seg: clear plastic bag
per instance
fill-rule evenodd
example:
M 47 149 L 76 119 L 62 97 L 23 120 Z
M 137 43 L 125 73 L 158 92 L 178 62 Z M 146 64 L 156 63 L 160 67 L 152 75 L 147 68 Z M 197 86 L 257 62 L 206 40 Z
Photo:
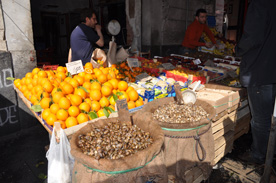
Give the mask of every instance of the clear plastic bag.
M 71 182 L 71 175 L 73 168 L 74 163 L 74 159 L 71 154 L 70 151 L 71 149 L 70 144 L 63 129 L 60 129 L 60 141 L 58 144 L 56 141 L 56 136 L 54 132 L 55 131 L 55 127 L 54 127 L 51 139 L 50 146 L 50 147 L 46 154 L 46 158 L 48 159 L 48 183 L 67 183 Z

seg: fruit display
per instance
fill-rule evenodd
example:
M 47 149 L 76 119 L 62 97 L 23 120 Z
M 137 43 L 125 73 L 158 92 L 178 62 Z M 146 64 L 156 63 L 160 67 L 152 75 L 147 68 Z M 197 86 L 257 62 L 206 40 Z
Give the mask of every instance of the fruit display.
M 144 131 L 135 125 L 128 125 L 124 123 L 122 124 L 119 122 L 111 122 L 106 125 L 107 126 L 95 128 L 90 132 L 84 135 L 79 135 L 78 140 L 78 147 L 82 149 L 83 153 L 92 157 L 98 160 L 102 158 L 105 159 L 117 159 L 125 157 L 133 154 L 141 150 L 145 149 L 153 143 L 153 138 L 151 137 L 149 132 Z
M 221 36 L 219 32 L 214 28 L 210 28 L 211 31 L 215 37 L 215 39 L 217 43 L 219 46 L 219 48 L 215 48 L 213 51 L 214 54 L 217 55 L 233 55 L 234 53 L 235 43 L 236 45 L 235 41 L 225 39 L 225 38 Z M 203 32 L 202 36 L 206 43 L 207 42 L 211 42 L 210 38 Z
M 188 123 L 200 121 L 200 120 L 205 118 L 209 115 L 208 114 L 201 106 L 199 106 L 192 104 L 183 105 L 179 105 L 175 102 L 170 102 L 170 103 L 163 106 L 161 106 L 154 111 L 153 115 L 154 119 L 155 119 L 161 122 L 172 123 Z
M 143 100 L 139 96 L 137 92 L 133 87 L 129 87 L 127 82 L 118 80 L 113 67 L 107 68 L 102 67 L 94 69 L 91 63 L 86 63 L 84 67 L 84 72 L 71 76 L 66 67 L 59 66 L 56 70 L 50 70 L 46 71 L 36 68 L 29 72 L 21 79 L 15 79 L 14 84 L 17 89 L 22 92 L 25 98 L 31 102 L 33 106 L 30 108 L 36 112 L 41 112 L 42 119 L 46 121 L 47 124 L 52 126 L 56 121 L 60 122 L 62 128 L 68 128 L 102 116 L 107 116 L 115 110 L 115 104 L 118 99 L 127 99 L 128 107 L 130 109 L 143 105 Z
M 124 62 L 121 62 L 115 65 L 112 65 L 112 66 L 117 74 L 117 79 L 122 79 L 129 78 L 127 79 L 131 82 L 135 82 L 135 77 L 143 72 L 143 69 L 140 67 L 134 67 L 131 69 L 128 65 L 126 61 L 122 61 Z
M 143 61 L 142 59 L 142 67 L 145 68 L 157 68 L 163 63 L 161 62 L 156 59 L 155 63 L 153 60 L 144 59 Z

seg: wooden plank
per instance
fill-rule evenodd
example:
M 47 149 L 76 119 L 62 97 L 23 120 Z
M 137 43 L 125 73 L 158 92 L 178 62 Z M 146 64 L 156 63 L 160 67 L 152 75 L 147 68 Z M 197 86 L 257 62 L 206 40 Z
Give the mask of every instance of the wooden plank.
M 227 118 L 217 125 L 212 127 L 213 134 L 218 131 L 229 125 L 234 126 L 235 126 L 235 121 L 229 117 Z
M 214 159 L 212 163 L 213 165 L 217 164 L 220 160 L 222 158 L 229 152 L 233 149 L 233 144 L 231 145 L 229 145 L 227 149 L 226 148 L 224 152 L 220 152 L 222 153 L 220 154 L 216 157 Z
M 234 137 L 234 131 L 230 131 L 226 133 L 226 134 L 215 141 L 214 142 L 214 149 L 216 150 L 224 144 L 226 144 L 226 142 L 230 140 L 230 139 Z
M 219 156 L 221 153 L 224 153 L 224 155 L 228 153 L 227 149 L 228 150 L 231 146 L 231 150 L 233 146 L 233 138 L 230 139 L 224 144 L 216 150 L 215 151 L 215 157 Z
M 237 133 L 235 133 L 234 137 L 234 141 L 243 135 L 248 133 L 249 129 L 249 127 L 245 129 L 244 129 L 241 131 Z
M 199 178 L 202 174 L 203 176 L 202 171 L 200 168 L 196 167 L 193 168 L 185 172 L 185 179 L 186 183 L 194 183 L 198 178 L 198 176 Z
M 214 140 L 218 140 L 217 139 L 225 134 L 231 130 L 234 130 L 235 126 L 235 124 L 231 124 L 226 126 L 225 127 L 213 134 Z

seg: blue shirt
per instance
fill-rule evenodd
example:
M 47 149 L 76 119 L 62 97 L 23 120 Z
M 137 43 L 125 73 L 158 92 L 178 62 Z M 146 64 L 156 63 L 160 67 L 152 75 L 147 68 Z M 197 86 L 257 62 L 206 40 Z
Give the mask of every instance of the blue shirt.
M 83 65 L 85 65 L 85 63 L 90 62 L 92 54 L 94 49 L 93 47 L 94 45 L 100 38 L 97 34 L 95 30 L 88 26 L 84 24 L 80 24 L 72 31 L 71 35 L 70 40 L 72 55 L 72 61 L 81 60 L 82 60 Z

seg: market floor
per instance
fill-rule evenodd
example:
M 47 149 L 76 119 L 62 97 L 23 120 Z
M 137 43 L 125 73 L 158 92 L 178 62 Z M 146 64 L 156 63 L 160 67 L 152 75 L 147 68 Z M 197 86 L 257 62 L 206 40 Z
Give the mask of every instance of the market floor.
M 0 183 L 42 183 L 46 182 L 47 176 L 47 163 L 45 146 L 49 145 L 49 135 L 45 129 L 39 124 L 21 133 L 13 139 L 5 142 L 0 142 Z M 260 177 L 260 169 L 255 169 L 254 171 L 255 167 L 251 167 L 243 163 L 239 162 L 238 156 L 244 152 L 249 148 L 251 141 L 251 136 L 249 132 L 248 134 L 244 135 L 234 142 L 234 147 L 232 152 L 228 154 L 220 161 L 218 165 L 222 165 L 217 168 L 213 170 L 209 180 L 205 181 L 207 183 L 232 183 L 247 182 L 246 177 L 244 177 L 244 171 L 248 172 L 253 169 L 253 172 L 250 176 Z M 240 165 L 238 172 L 232 171 L 227 168 L 227 164 L 234 164 Z M 274 169 L 276 168 L 274 163 Z

